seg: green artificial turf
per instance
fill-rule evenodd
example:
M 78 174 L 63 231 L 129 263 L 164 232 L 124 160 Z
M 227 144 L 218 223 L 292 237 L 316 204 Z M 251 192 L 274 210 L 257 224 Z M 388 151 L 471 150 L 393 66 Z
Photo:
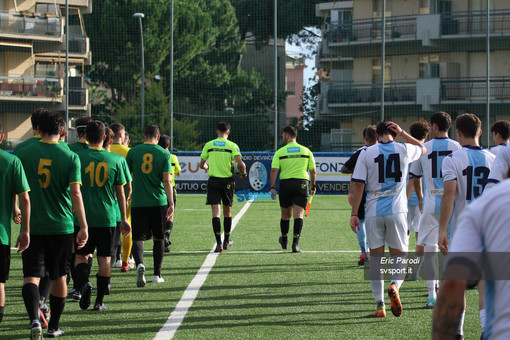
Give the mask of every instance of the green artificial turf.
M 297 254 L 282 250 L 278 242 L 280 211 L 277 201 L 257 201 L 251 204 L 231 235 L 234 245 L 227 251 L 220 254 L 206 281 L 176 334 L 174 339 L 211 339 L 218 338 L 243 339 L 430 339 L 432 311 L 424 308 L 428 296 L 424 281 L 405 282 L 400 290 L 404 311 L 401 317 L 395 319 L 389 310 L 389 298 L 387 319 L 375 319 L 368 316 L 375 308 L 369 281 L 364 280 L 363 269 L 357 266 L 359 255 L 356 236 L 349 227 L 350 209 L 345 196 L 315 196 L 309 216 L 305 218 L 300 246 L 305 252 Z M 101 313 L 80 310 L 77 303 L 67 302 L 60 326 L 66 331 L 66 339 L 152 339 L 163 325 L 214 245 L 210 210 L 203 195 L 179 195 L 171 246 L 172 252 L 165 255 L 162 274 L 166 281 L 157 285 L 152 283 L 152 252 L 145 252 L 146 276 L 148 282 L 145 288 L 136 288 L 136 272 L 120 273 L 120 269 L 112 269 L 112 293 L 104 298 L 109 310 Z M 10 279 L 6 283 L 6 304 L 4 321 L 0 324 L 0 339 L 26 339 L 29 335 L 29 322 L 21 295 L 22 276 L 21 256 L 12 251 Z M 479 338 L 478 301 L 477 291 L 469 291 L 465 325 L 466 340 Z M 239 212 L 245 203 L 235 202 L 232 216 Z M 94 262 L 91 278 L 94 287 L 97 266 Z M 146 242 L 145 250 L 152 250 L 152 242 Z M 415 249 L 412 237 L 410 250 Z

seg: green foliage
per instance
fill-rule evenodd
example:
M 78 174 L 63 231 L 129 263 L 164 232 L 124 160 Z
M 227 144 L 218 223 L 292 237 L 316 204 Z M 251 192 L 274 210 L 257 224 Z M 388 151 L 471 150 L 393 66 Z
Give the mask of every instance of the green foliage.
M 11 151 L 9 150 L 14 150 L 14 146 L 13 146 L 12 142 L 8 141 L 4 138 L 0 144 L 0 150 Z

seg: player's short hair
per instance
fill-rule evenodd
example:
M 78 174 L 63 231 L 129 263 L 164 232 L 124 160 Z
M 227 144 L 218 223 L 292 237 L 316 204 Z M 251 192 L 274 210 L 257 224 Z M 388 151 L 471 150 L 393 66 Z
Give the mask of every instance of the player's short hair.
M 89 117 L 81 117 L 77 119 L 76 118 L 75 124 L 77 132 L 78 137 L 83 138 L 85 137 L 86 133 L 86 129 L 88 124 L 91 120 L 91 118 Z
M 145 137 L 150 138 L 155 138 L 158 136 L 160 136 L 160 130 L 158 125 L 154 124 L 148 124 L 145 128 L 144 135 Z
M 297 136 L 297 129 L 294 127 L 289 125 L 284 128 L 283 127 L 282 133 L 286 133 L 287 134 L 292 138 L 296 138 Z
M 31 123 L 33 128 L 35 128 L 39 127 L 39 123 L 41 114 L 48 111 L 46 108 L 39 108 L 32 113 L 31 118 Z
M 103 147 L 109 145 L 112 140 L 113 140 L 114 134 L 112 130 L 110 128 L 106 127 L 105 130 L 105 139 L 103 143 Z
M 227 133 L 225 132 L 230 131 L 230 124 L 227 122 L 221 122 L 217 123 L 217 131 L 218 131 L 222 133 Z
M 396 138 L 397 134 L 397 133 L 388 128 L 387 124 L 389 123 L 385 121 L 381 121 L 377 126 L 376 128 L 376 132 L 378 136 L 383 136 L 384 134 L 388 134 L 392 136 L 394 138 Z
M 170 137 L 168 135 L 164 134 L 162 134 L 159 139 L 158 144 L 159 145 L 163 148 L 165 149 L 169 147 L 170 145 Z
M 430 118 L 430 126 L 434 125 L 435 123 L 438 127 L 439 131 L 443 132 L 447 132 L 449 129 L 452 123 L 451 116 L 447 113 L 442 111 L 438 111 L 433 114 Z
M 97 120 L 92 120 L 87 124 L 86 129 L 86 135 L 89 142 L 93 144 L 96 144 L 102 141 L 105 134 L 105 126 L 101 121 Z
M 53 135 L 59 135 L 62 124 L 65 121 L 58 111 L 50 111 L 46 111 L 41 113 L 39 117 L 38 127 L 42 134 Z
M 375 125 L 368 125 L 363 131 L 363 138 L 365 138 L 368 142 L 373 143 L 375 143 L 377 140 L 376 127 Z
M 411 124 L 409 128 L 410 134 L 413 137 L 418 140 L 421 140 L 426 138 L 430 131 L 430 126 L 428 122 L 421 120 L 415 122 Z
M 457 117 L 455 123 L 456 129 L 460 131 L 465 138 L 476 138 L 477 134 L 481 127 L 481 122 L 479 118 L 475 115 L 470 113 L 466 113 Z
M 109 126 L 110 128 L 114 133 L 114 138 L 119 138 L 122 130 L 125 130 L 125 128 L 122 124 L 118 123 L 114 123 Z
M 490 132 L 493 133 L 499 133 L 501 137 L 505 140 L 508 140 L 510 137 L 510 122 L 506 120 L 501 120 L 492 124 L 490 128 Z

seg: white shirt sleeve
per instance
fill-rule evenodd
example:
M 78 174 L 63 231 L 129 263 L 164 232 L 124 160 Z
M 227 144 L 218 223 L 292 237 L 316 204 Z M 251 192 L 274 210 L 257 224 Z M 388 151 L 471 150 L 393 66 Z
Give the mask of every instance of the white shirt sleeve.
M 492 166 L 488 179 L 487 188 L 504 180 L 507 176 L 510 164 L 510 148 L 506 147 L 499 152 Z
M 367 167 L 366 162 L 366 155 L 367 153 L 366 149 L 362 150 L 356 163 L 354 171 L 352 177 L 352 181 L 366 183 L 368 175 Z
M 420 146 L 417 146 L 412 144 L 406 143 L 407 154 L 409 162 L 411 163 L 417 160 L 422 156 L 423 150 Z

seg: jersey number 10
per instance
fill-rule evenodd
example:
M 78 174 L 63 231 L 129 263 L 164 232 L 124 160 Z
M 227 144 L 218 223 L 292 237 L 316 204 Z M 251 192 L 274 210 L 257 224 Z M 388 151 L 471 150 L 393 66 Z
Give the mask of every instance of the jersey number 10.
M 378 181 L 380 183 L 385 183 L 385 179 L 393 178 L 396 182 L 400 182 L 402 177 L 402 172 L 400 166 L 400 157 L 398 153 L 390 154 L 385 163 L 385 158 L 383 154 L 380 155 L 374 159 L 374 162 L 378 164 L 378 168 L 379 172 Z

